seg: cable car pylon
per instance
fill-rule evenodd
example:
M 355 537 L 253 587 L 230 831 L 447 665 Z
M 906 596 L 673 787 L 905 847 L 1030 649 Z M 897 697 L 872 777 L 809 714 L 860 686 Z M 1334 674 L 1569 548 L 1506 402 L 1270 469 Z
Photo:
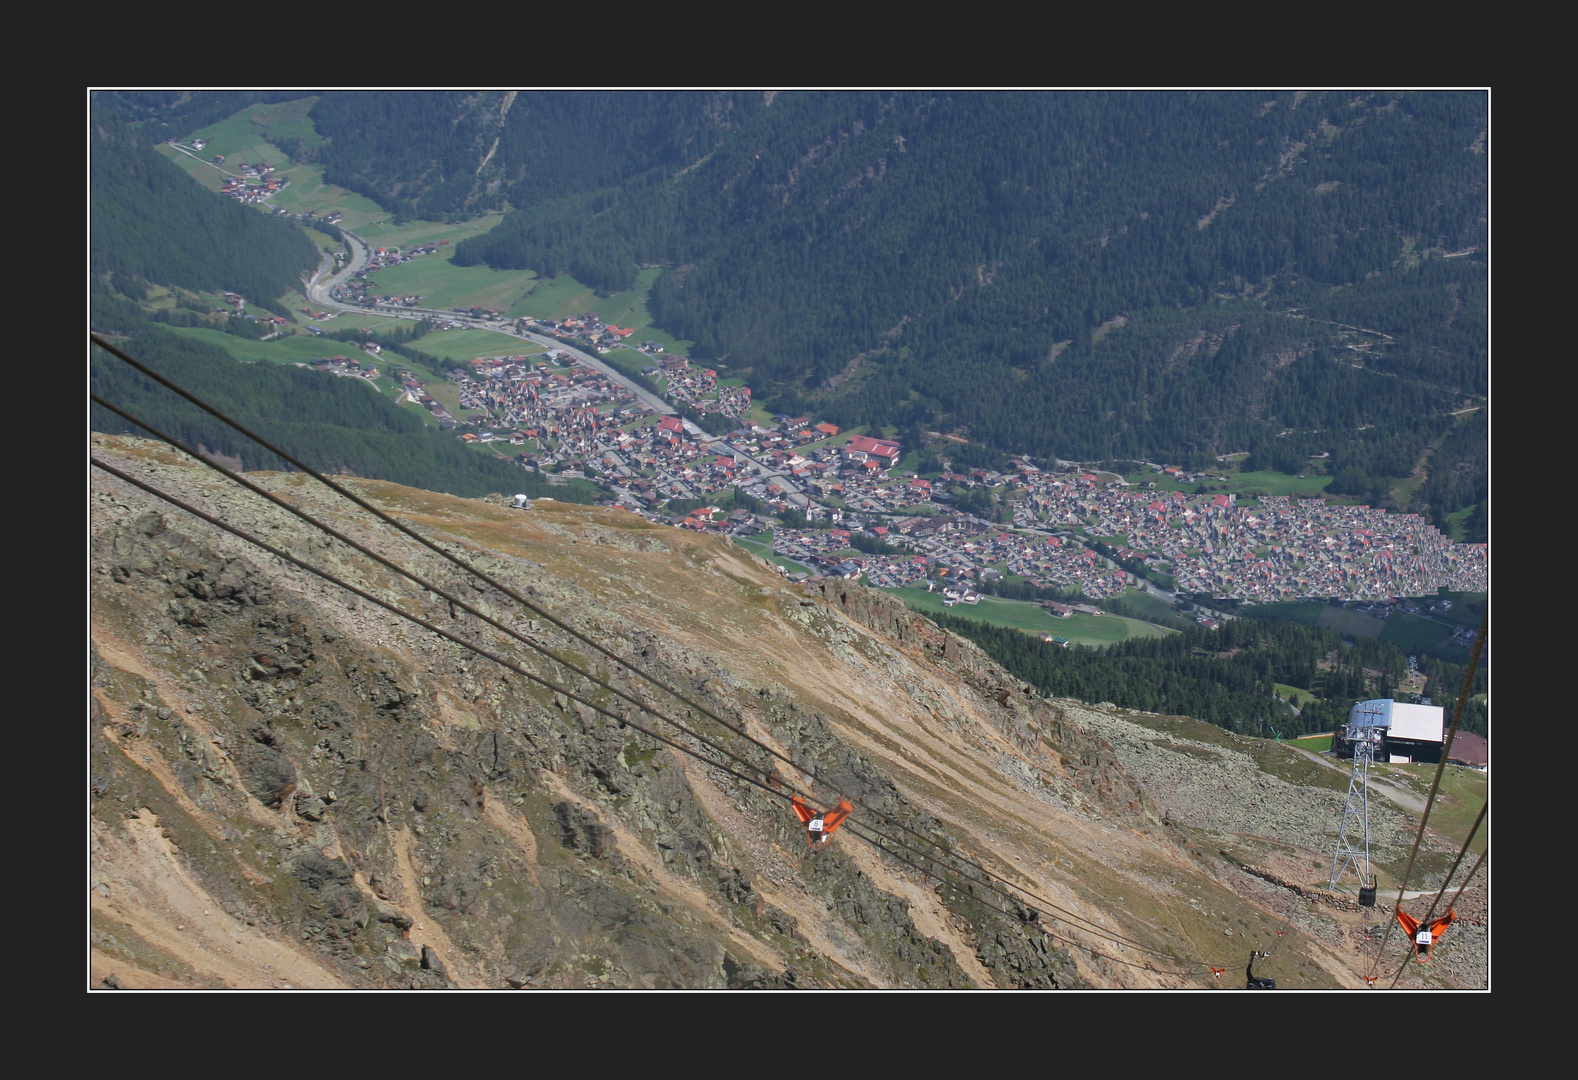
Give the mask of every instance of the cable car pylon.
M 1335 891 L 1338 883 L 1351 868 L 1359 878 L 1361 906 L 1375 906 L 1376 884 L 1370 861 L 1369 800 L 1368 773 L 1376 753 L 1380 749 L 1390 718 L 1375 702 L 1362 702 L 1353 707 L 1343 735 L 1344 741 L 1352 748 L 1353 760 L 1348 791 L 1327 888 Z

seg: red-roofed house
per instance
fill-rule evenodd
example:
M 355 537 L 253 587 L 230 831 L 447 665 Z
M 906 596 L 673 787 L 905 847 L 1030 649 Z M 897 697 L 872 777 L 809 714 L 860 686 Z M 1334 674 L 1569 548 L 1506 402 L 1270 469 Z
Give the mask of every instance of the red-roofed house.
M 880 459 L 889 464 L 896 460 L 900 451 L 900 445 L 893 442 L 875 439 L 865 436 L 853 436 L 845 447 L 846 453 L 857 453 Z
M 1482 768 L 1488 765 L 1488 744 L 1483 737 L 1467 732 L 1460 731 L 1454 736 L 1449 761 L 1477 768 Z

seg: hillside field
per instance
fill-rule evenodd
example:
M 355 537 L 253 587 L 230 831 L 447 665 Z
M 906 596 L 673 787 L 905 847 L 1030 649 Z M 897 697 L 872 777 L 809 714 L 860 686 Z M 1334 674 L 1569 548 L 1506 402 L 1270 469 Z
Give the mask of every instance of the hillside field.
M 1054 617 L 1036 603 L 983 596 L 979 604 L 946 607 L 940 594 L 916 586 L 885 590 L 925 613 L 946 613 L 1035 634 L 1045 632 L 1068 639 L 1073 644 L 1106 645 L 1132 637 L 1163 636 L 1167 631 L 1150 623 L 1111 615 L 1096 616 L 1074 615 L 1066 619 Z

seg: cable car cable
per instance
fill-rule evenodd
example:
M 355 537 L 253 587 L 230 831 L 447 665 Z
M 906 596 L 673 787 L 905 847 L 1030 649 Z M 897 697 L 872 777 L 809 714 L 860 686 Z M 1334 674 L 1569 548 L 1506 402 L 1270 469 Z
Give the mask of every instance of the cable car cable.
M 1400 908 L 1438 791 L 1452 743 L 1455 738 L 1465 706 L 1471 690 L 1475 673 L 1488 633 L 1488 609 L 1487 605 L 1456 704 L 1451 725 L 1444 740 L 1440 759 L 1424 808 L 1399 888 L 1397 899 L 1394 904 L 1394 912 Z M 1395 916 L 1387 923 L 1387 929 L 1368 975 L 1374 975 L 1396 924 Z
M 220 410 L 151 369 L 97 335 L 89 335 L 92 342 L 309 475 L 384 522 L 469 573 L 479 578 L 598 652 L 800 772 L 800 767 L 785 755 L 655 677 L 636 664 L 616 654 L 480 570 L 436 544 L 226 415 Z M 888 823 L 986 875 L 1081 923 L 1088 921 L 992 871 L 975 860 L 955 852 L 878 809 L 864 807 Z M 1113 940 L 1124 940 L 1133 947 L 1163 955 L 1170 955 L 1119 936 Z M 847 795 L 833 785 L 816 777 L 811 778 L 844 799 Z M 151 431 L 147 425 L 110 406 L 116 413 Z M 641 703 L 637 706 L 652 714 L 651 707 Z M 199 455 L 193 455 L 208 465 L 218 467 Z M 1111 938 L 1110 932 L 1097 930 L 1103 936 Z
M 736 771 L 625 717 L 621 717 L 577 694 L 525 669 L 489 650 L 466 640 L 428 621 L 347 582 L 330 572 L 314 566 L 135 477 L 97 458 L 91 458 L 92 465 L 150 494 L 303 570 L 337 586 L 466 649 L 555 692 L 565 696 L 622 725 L 627 726 L 730 776 L 759 788 L 786 802 L 792 798 L 765 782 Z M 1041 928 L 1049 937 L 1117 963 L 1161 974 L 1191 975 L 1195 973 L 1163 971 L 1108 955 Z M 851 825 L 851 831 L 890 856 L 945 884 L 952 884 L 940 875 L 896 854 Z M 1012 918 L 1015 913 L 982 900 L 989 907 Z M 704 739 L 698 739 L 711 749 L 728 752 Z M 988 883 L 981 883 L 988 889 L 1013 900 Z M 1112 937 L 1098 930 L 1098 936 Z
M 1488 808 L 1488 800 L 1482 806 L 1481 810 L 1463 843 L 1455 860 L 1436 895 L 1429 910 L 1420 921 L 1421 925 L 1429 925 L 1446 890 L 1486 815 Z M 1482 852 L 1459 886 L 1448 906 L 1451 911 L 1484 860 L 1488 851 L 1488 844 L 1487 851 Z M 1394 988 L 1408 964 L 1410 957 L 1406 954 L 1388 989 Z M 1430 947 L 1434 947 L 1433 940 Z

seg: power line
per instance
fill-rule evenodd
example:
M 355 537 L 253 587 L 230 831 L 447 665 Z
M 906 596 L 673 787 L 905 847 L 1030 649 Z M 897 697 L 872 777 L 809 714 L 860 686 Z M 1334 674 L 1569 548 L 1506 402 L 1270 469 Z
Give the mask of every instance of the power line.
M 126 420 L 143 428 L 162 440 L 303 521 L 319 529 L 357 551 L 500 631 L 515 640 L 638 708 L 696 738 L 702 737 L 678 721 L 612 685 L 607 681 L 506 625 L 440 586 L 389 559 L 221 464 L 212 460 L 152 425 L 96 395 L 91 395 L 92 400 Z M 765 773 L 758 765 L 743 758 L 735 759 Z
M 624 726 L 635 730 L 729 776 L 759 788 L 784 801 L 791 801 L 791 796 L 777 790 L 769 783 L 736 771 L 634 721 L 611 712 L 599 705 L 524 668 L 492 651 L 462 638 L 342 579 L 333 573 L 314 566 L 235 526 L 203 511 L 98 458 L 91 458 L 92 465 L 145 492 L 257 547 L 274 556 L 487 659 Z M 1055 934 L 1043 927 L 1041 931 L 1054 939 L 1116 963 L 1160 974 L 1187 976 L 1195 973 L 1185 971 L 1165 971 L 1104 954 L 1090 947 Z M 939 874 L 900 856 L 852 825 L 850 831 L 876 848 L 944 884 L 953 884 Z M 727 754 L 727 750 L 699 736 L 698 740 L 711 749 Z M 1013 918 L 1016 913 L 982 900 L 990 908 Z M 1013 900 L 988 883 L 987 888 L 1007 899 Z M 903 843 L 884 836 L 890 842 Z
M 639 665 L 616 654 L 465 560 L 449 552 L 276 445 L 253 432 L 218 409 L 96 335 L 89 335 L 92 342 L 296 467 L 388 525 L 486 583 L 609 659 L 639 676 L 647 682 L 798 771 L 803 771 L 794 760 L 652 675 Z M 986 876 L 1007 886 L 1066 916 L 1064 920 L 1105 938 L 1157 955 L 1171 955 L 1100 927 L 1028 889 L 993 872 L 977 861 L 954 851 L 876 808 L 867 806 L 857 797 L 858 802 L 881 820 L 939 850 L 948 858 L 956 860 Z M 699 739 L 698 734 L 576 667 L 549 653 L 473 609 L 467 609 L 516 639 L 545 654 L 635 705 Z M 131 422 L 142 427 L 206 465 L 233 477 L 232 473 L 151 426 L 94 395 L 94 400 Z M 413 580 L 418 580 L 406 571 L 390 564 L 368 549 L 352 544 L 356 548 Z M 812 779 L 842 799 L 849 796 L 834 785 L 813 775 Z M 721 747 L 715 747 L 721 752 L 756 769 L 760 767 Z M 288 504 L 270 497 L 273 502 L 290 512 L 311 521 Z M 914 852 L 913 846 L 885 837 Z M 448 597 L 433 585 L 422 586 Z M 313 520 L 314 525 L 343 538 Z M 1213 965 L 1197 962 L 1208 968 Z M 938 856 L 922 855 L 934 859 Z
M 1429 926 L 1445 892 L 1468 850 L 1477 832 L 1487 816 L 1488 800 L 1483 805 L 1473 824 L 1428 911 L 1420 921 L 1421 925 Z M 1448 906 L 1451 911 L 1488 853 L 1488 845 L 1486 852 L 1482 852 L 1463 880 Z M 1406 953 L 1388 988 L 1394 988 L 1408 964 L 1409 957 Z
M 1456 704 L 1452 722 L 1443 742 L 1441 755 L 1399 887 L 1398 897 L 1394 905 L 1394 917 L 1388 922 L 1386 931 L 1368 975 L 1374 976 L 1396 924 L 1395 911 L 1400 909 L 1433 806 L 1466 703 L 1471 691 L 1474 675 L 1488 632 L 1488 605 L 1482 616 L 1481 626 L 1465 672 L 1464 679 Z

